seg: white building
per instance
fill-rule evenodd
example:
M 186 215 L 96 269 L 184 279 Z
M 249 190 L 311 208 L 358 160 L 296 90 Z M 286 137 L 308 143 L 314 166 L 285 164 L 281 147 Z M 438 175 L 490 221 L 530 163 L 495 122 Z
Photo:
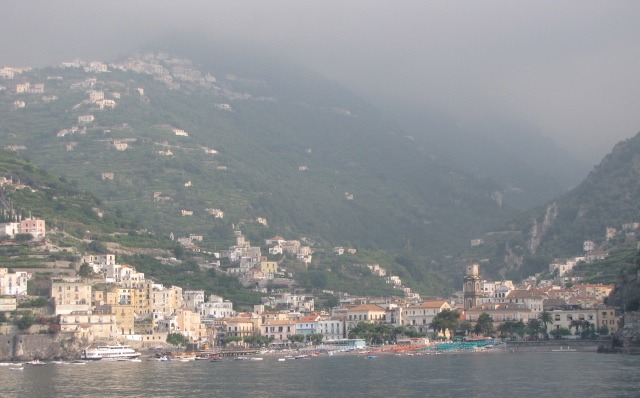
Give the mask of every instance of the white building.
M 321 319 L 317 321 L 317 332 L 323 334 L 323 340 L 339 340 L 345 338 L 345 321 L 335 317 L 326 317 Z
M 211 295 L 207 302 L 201 303 L 198 307 L 198 311 L 202 319 L 203 318 L 211 318 L 215 319 L 230 318 L 234 317 L 237 315 L 233 308 L 233 303 L 228 300 L 223 300 L 223 298 L 215 295 Z
M 24 272 L 19 272 L 9 273 L 7 268 L 0 268 L 0 295 L 27 295 L 27 282 L 30 278 L 30 273 Z

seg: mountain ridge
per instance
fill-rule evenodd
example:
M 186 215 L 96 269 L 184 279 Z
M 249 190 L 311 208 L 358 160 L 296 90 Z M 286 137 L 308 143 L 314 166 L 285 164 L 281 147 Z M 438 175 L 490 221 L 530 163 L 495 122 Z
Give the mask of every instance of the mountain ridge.
M 204 248 L 221 251 L 232 243 L 232 230 L 243 226 L 252 242 L 278 234 L 291 238 L 304 235 L 326 245 L 339 245 L 413 253 L 419 266 L 431 270 L 448 266 L 440 259 L 458 254 L 462 246 L 484 231 L 509 219 L 517 211 L 500 199 L 506 185 L 458 166 L 418 137 L 413 137 L 399 124 L 333 83 L 323 86 L 319 76 L 306 80 L 274 73 L 289 84 L 285 88 L 254 73 L 244 76 L 202 68 L 190 60 L 166 53 L 142 54 L 119 63 L 128 63 L 129 69 L 107 66 L 108 72 L 84 71 L 85 66 L 35 70 L 20 76 L 14 83 L 44 81 L 45 94 L 2 92 L 0 96 L 1 115 L 0 138 L 36 164 L 84 186 L 117 212 L 135 217 L 137 222 L 162 235 L 198 233 L 205 236 Z M 99 109 L 88 99 L 94 90 L 118 103 L 114 109 Z M 204 211 L 209 208 L 221 208 L 226 218 L 216 220 Z M 96 115 L 94 121 L 81 125 L 76 118 L 86 114 Z M 132 72 L 135 65 L 163 73 Z M 77 131 L 60 136 L 61 132 L 74 126 Z M 255 222 L 258 217 L 269 220 L 266 226 Z M 25 108 L 15 108 L 15 101 L 25 101 Z M 172 129 L 183 130 L 188 136 L 177 136 Z M 195 216 L 181 216 L 183 210 Z M 44 96 L 58 98 L 46 102 Z

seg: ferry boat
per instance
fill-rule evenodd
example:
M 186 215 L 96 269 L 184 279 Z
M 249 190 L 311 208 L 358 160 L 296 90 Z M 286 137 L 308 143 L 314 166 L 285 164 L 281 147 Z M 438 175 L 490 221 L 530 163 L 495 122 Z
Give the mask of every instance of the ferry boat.
M 88 348 L 83 351 L 81 358 L 87 360 L 101 360 L 103 359 L 108 360 L 129 359 L 138 358 L 141 354 L 129 346 L 121 345 L 106 345 L 104 346 L 98 346 L 94 348 Z

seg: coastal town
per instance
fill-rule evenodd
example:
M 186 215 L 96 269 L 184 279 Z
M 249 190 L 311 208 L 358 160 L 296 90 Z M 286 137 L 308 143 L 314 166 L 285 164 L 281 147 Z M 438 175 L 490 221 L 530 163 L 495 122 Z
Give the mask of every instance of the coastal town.
M 234 245 L 215 251 L 197 226 L 188 234 L 171 232 L 169 237 L 181 250 L 207 258 L 197 266 L 211 273 L 236 278 L 244 288 L 260 295 L 260 302 L 248 308 L 210 291 L 160 283 L 121 259 L 117 249 L 81 252 L 55 246 L 48 236 L 66 233 L 57 228 L 48 231 L 46 220 L 26 215 L 2 215 L 11 220 L 0 225 L 0 244 L 10 247 L 25 243 L 35 252 L 64 254 L 66 268 L 56 261 L 49 269 L 0 267 L 0 334 L 65 335 L 85 345 L 119 343 L 146 349 L 157 347 L 208 350 L 277 349 L 323 344 L 339 346 L 359 340 L 368 345 L 426 347 L 444 341 L 476 341 L 498 337 L 514 341 L 605 339 L 617 332 L 621 324 L 619 311 L 605 302 L 615 285 L 586 283 L 572 271 L 577 266 L 607 259 L 609 253 L 596 242 L 608 242 L 621 236 L 635 236 L 640 224 L 634 221 L 606 229 L 603 239 L 584 240 L 583 252 L 549 262 L 548 271 L 532 275 L 518 283 L 510 280 L 489 280 L 481 273 L 486 260 L 478 259 L 459 264 L 459 291 L 448 297 L 423 297 L 386 268 L 375 262 L 348 265 L 380 280 L 396 294 L 380 297 L 356 295 L 338 291 L 302 288 L 287 265 L 292 262 L 304 269 L 314 263 L 316 250 L 332 256 L 355 256 L 359 250 L 351 245 L 323 247 L 304 235 L 291 240 L 277 234 L 261 242 L 251 242 L 242 230 L 247 224 L 268 228 L 270 219 L 259 213 L 236 220 L 232 225 Z M 0 67 L 1 90 L 11 98 L 12 112 L 33 106 L 47 106 L 60 100 L 59 94 L 72 92 L 74 104 L 64 110 L 73 116 L 63 128 L 56 128 L 54 140 L 69 152 L 77 151 L 80 137 L 98 135 L 102 151 L 131 152 L 134 146 L 152 147 L 153 157 L 174 161 L 177 151 L 203 156 L 208 171 L 229 172 L 227 164 L 220 160 L 220 147 L 188 145 L 195 133 L 183 126 L 164 123 L 154 126 L 161 138 L 141 139 L 128 123 L 106 124 L 101 119 L 128 97 L 146 104 L 154 100 L 152 91 L 142 85 L 128 86 L 109 78 L 110 74 L 124 72 L 140 74 L 172 90 L 191 87 L 215 93 L 221 100 L 212 107 L 226 115 L 235 113 L 233 100 L 273 101 L 231 88 L 236 76 L 217 78 L 198 69 L 191 61 L 160 52 L 138 54 L 116 63 L 69 61 L 31 81 L 30 68 Z M 180 192 L 199 189 L 197 181 L 185 177 L 166 189 L 143 193 L 156 207 L 173 206 L 170 210 L 188 225 L 191 221 L 208 225 L 230 221 L 228 209 L 213 201 L 199 207 L 178 203 Z M 36 192 L 47 187 L 31 186 L 10 175 L 0 176 L 1 189 Z M 119 181 L 119 173 L 106 168 L 93 177 L 106 187 Z M 46 275 L 48 294 L 36 295 L 29 289 L 38 275 Z M 154 258 L 169 268 L 178 266 L 183 260 L 166 252 Z M 0 357 L 11 358 L 20 350 L 15 344 L 0 349 Z M 352 191 L 339 190 L 340 202 L 358 202 Z M 90 248 L 92 240 L 89 232 L 72 237 Z M 23 143 L 6 145 L 5 149 L 17 152 L 27 149 Z M 294 173 L 307 176 L 311 169 L 302 163 Z M 471 239 L 471 247 L 483 247 L 484 238 Z M 96 206 L 88 211 L 101 218 L 105 212 Z M 5 213 L 13 206 L 3 202 L 0 206 Z M 52 72 L 70 72 L 72 77 L 62 77 Z M 350 110 L 331 110 L 350 117 Z M 45 356 L 43 349 L 31 356 Z M 121 134 L 112 138 L 112 128 Z M 499 194 L 493 199 L 501 206 Z
M 474 261 L 468 263 L 460 280 L 463 289 L 451 297 L 422 299 L 419 295 L 404 287 L 399 277 L 389 274 L 377 264 L 365 264 L 366 269 L 401 291 L 402 295 L 386 297 L 359 297 L 337 292 L 325 292 L 340 298 L 331 308 L 316 309 L 317 295 L 296 288 L 295 283 L 275 261 L 267 261 L 259 246 L 252 246 L 239 230 L 235 232 L 236 244 L 220 255 L 236 266 L 225 269 L 216 266 L 216 271 L 238 277 L 248 287 L 263 293 L 262 302 L 249 310 L 239 311 L 232 302 L 220 296 L 177 286 L 165 286 L 147 278 L 132 265 L 119 263 L 116 254 L 79 253 L 73 276 L 51 276 L 50 293 L 47 297 L 28 296 L 28 286 L 34 273 L 0 267 L 0 313 L 5 321 L 0 328 L 2 334 L 22 333 L 29 334 L 47 333 L 66 335 L 86 345 L 117 343 L 144 349 L 170 346 L 168 342 L 180 342 L 184 349 L 218 351 L 252 349 L 285 349 L 316 344 L 339 347 L 345 345 L 386 345 L 389 350 L 409 346 L 418 349 L 446 341 L 482 340 L 499 337 L 509 340 L 529 341 L 548 338 L 566 341 L 597 336 L 604 339 L 619 329 L 619 313 L 604 302 L 614 286 L 605 284 L 585 284 L 571 278 L 567 264 L 587 261 L 593 248 L 591 243 L 584 243 L 587 251 L 583 257 L 550 264 L 550 274 L 556 277 L 544 281 L 533 275 L 518 284 L 508 280 L 490 281 L 482 278 L 480 264 Z M 16 237 L 28 235 L 33 241 L 47 245 L 46 221 L 41 219 L 26 218 L 19 221 L 1 224 L 4 244 L 12 244 Z M 292 252 L 302 264 L 314 250 L 278 236 L 264 242 L 270 253 Z M 279 278 L 290 282 L 290 288 L 267 291 L 265 283 Z M 33 310 L 34 324 L 20 324 L 20 314 L 25 307 Z M 385 329 L 380 336 L 364 333 L 366 326 Z M 40 307 L 29 305 L 39 300 L 43 303 Z M 345 255 L 337 247 L 333 255 Z M 179 241 L 188 247 L 191 239 Z M 176 258 L 164 258 L 168 262 L 177 262 Z M 12 354 L 3 352 L 5 359 Z M 446 323 L 454 317 L 455 323 Z

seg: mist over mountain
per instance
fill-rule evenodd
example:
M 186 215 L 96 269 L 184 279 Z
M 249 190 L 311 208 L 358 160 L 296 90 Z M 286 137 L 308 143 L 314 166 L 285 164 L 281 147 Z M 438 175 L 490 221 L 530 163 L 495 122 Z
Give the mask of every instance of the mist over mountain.
M 592 165 L 579 160 L 545 136 L 531 127 L 506 117 L 498 112 L 492 117 L 477 125 L 465 124 L 451 116 L 427 107 L 417 107 L 414 100 L 400 101 L 377 97 L 365 99 L 310 70 L 288 63 L 284 63 L 261 49 L 245 44 L 241 47 L 176 35 L 161 40 L 162 45 L 149 45 L 150 49 L 169 48 L 176 53 L 218 70 L 258 77 L 271 83 L 270 87 L 279 97 L 295 100 L 311 96 L 325 106 L 347 100 L 366 108 L 388 123 L 388 128 L 396 134 L 413 141 L 413 145 L 425 155 L 438 158 L 439 162 L 464 171 L 483 179 L 491 179 L 502 185 L 505 198 L 509 205 L 519 210 L 526 210 L 565 192 L 574 187 L 586 176 Z M 210 48 L 211 52 L 203 52 L 202 48 Z
M 368 101 L 313 72 L 257 51 L 200 41 L 175 39 L 149 46 L 125 59 L 115 60 L 104 72 L 82 66 L 52 67 L 22 72 L 1 82 L 6 89 L 0 92 L 0 137 L 5 147 L 14 150 L 35 164 L 97 195 L 105 206 L 162 236 L 204 235 L 203 249 L 223 250 L 233 243 L 233 229 L 241 229 L 254 243 L 277 234 L 289 239 L 306 237 L 318 247 L 351 246 L 369 250 L 386 250 L 416 258 L 402 263 L 408 276 L 421 280 L 423 271 L 457 274 L 459 269 L 452 267 L 471 240 L 506 223 L 521 210 L 546 202 L 576 182 L 582 166 L 537 133 L 504 122 L 489 126 L 459 126 L 446 116 L 396 103 L 380 106 L 385 100 Z M 17 91 L 17 84 L 44 85 L 43 91 Z M 224 218 L 213 217 L 213 209 L 224 211 Z
M 621 248 L 633 252 L 637 251 L 639 205 L 640 195 L 640 133 L 634 137 L 620 142 L 612 150 L 589 174 L 578 186 L 546 203 L 522 214 L 503 226 L 503 233 L 490 233 L 483 235 L 486 243 L 481 247 L 467 250 L 466 257 L 486 258 L 485 268 L 488 274 L 516 279 L 539 273 L 546 273 L 550 262 L 557 258 L 567 258 L 584 254 L 584 241 L 592 241 L 597 252 Z

